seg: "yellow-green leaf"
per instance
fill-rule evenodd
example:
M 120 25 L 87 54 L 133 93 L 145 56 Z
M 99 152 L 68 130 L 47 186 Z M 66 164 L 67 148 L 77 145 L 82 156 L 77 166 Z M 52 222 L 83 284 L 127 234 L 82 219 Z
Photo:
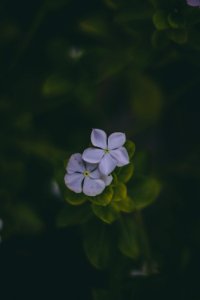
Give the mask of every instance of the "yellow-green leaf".
M 101 206 L 93 204 L 92 207 L 92 209 L 95 215 L 104 222 L 110 224 L 114 222 L 117 218 L 118 217 L 118 213 L 113 206 L 110 205 L 106 206 Z
M 88 197 L 89 200 L 94 204 L 102 206 L 106 206 L 111 202 L 113 195 L 113 190 L 111 186 L 108 186 L 104 191 L 103 193 L 97 196 L 93 197 Z
M 138 238 L 137 229 L 134 221 L 133 216 L 131 217 L 122 217 L 120 220 L 120 233 L 119 237 L 118 246 L 121 252 L 125 255 L 129 257 L 134 259 L 138 258 L 139 254 L 140 250 L 139 252 Z

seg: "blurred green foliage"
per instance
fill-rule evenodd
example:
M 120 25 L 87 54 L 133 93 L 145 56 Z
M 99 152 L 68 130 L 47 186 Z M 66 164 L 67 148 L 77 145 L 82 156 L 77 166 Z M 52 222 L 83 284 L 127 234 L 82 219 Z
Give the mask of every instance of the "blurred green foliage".
M 198 208 L 200 173 L 198 163 L 200 146 L 198 137 L 200 64 L 200 9 L 187 6 L 186 1 L 180 0 L 150 0 L 144 1 L 118 0 L 80 1 L 64 0 L 24 1 L 2 0 L 0 4 L 1 17 L 0 26 L 0 63 L 1 67 L 0 84 L 0 141 L 0 216 L 4 224 L 1 234 L 3 240 L 20 235 L 33 235 L 46 232 L 58 226 L 63 228 L 79 224 L 83 230 L 84 248 L 91 263 L 98 268 L 106 267 L 115 270 L 115 259 L 120 262 L 115 274 L 121 274 L 121 278 L 114 278 L 108 293 L 110 299 L 118 299 L 112 292 L 112 285 L 118 286 L 125 294 L 127 299 L 131 299 L 132 283 L 123 284 L 123 289 L 118 281 L 125 282 L 131 265 L 136 268 L 141 261 L 148 261 L 148 268 L 154 260 L 171 279 L 173 266 L 174 274 L 183 274 L 187 278 L 187 274 L 195 274 L 195 270 L 190 266 L 197 264 L 200 241 L 199 237 L 200 227 Z M 92 128 L 102 128 L 107 132 L 124 131 L 129 139 L 135 142 L 137 150 L 133 158 L 134 163 L 119 170 L 120 183 L 106 190 L 103 198 L 95 197 L 91 205 L 87 200 L 70 192 L 65 188 L 63 180 L 67 159 L 71 153 L 80 152 L 88 146 L 88 137 Z M 106 299 L 107 291 L 101 290 L 94 292 L 95 299 Z M 138 283 L 134 284 L 135 297 L 140 297 L 143 287 Z M 142 208 L 144 222 L 142 226 L 138 214 Z M 122 223 L 124 227 L 119 226 L 119 214 Z M 129 196 L 123 183 L 128 185 Z M 122 254 L 127 256 L 122 264 Z M 190 285 L 193 291 L 195 280 Z M 192 299 L 191 294 L 185 299 Z M 62 196 L 64 192 L 67 203 Z

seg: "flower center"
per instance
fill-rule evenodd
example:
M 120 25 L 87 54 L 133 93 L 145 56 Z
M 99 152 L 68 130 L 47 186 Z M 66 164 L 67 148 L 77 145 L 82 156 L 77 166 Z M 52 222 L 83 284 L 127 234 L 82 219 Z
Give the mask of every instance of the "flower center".
M 111 151 L 109 149 L 104 149 L 105 154 L 107 154 Z
M 90 172 L 86 170 L 83 172 L 83 174 L 85 177 L 89 176 Z

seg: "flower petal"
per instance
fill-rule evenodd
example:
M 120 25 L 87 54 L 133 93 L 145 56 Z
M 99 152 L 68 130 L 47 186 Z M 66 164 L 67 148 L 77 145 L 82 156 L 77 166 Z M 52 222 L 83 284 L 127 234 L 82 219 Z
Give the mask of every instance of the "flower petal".
M 103 175 L 101 178 L 105 183 L 106 186 L 110 185 L 113 179 L 113 176 L 111 175 L 107 176 Z
M 110 154 L 105 154 L 101 161 L 99 165 L 99 169 L 103 176 L 104 175 L 109 175 L 115 168 L 117 164 L 117 161 L 116 160 L 112 158 Z
M 127 151 L 125 147 L 121 147 L 121 148 L 115 150 L 111 150 L 110 153 L 110 154 L 117 162 L 117 166 L 121 166 L 120 167 L 128 164 L 129 162 L 129 156 Z
M 91 141 L 93 145 L 100 148 L 105 149 L 107 148 L 107 137 L 106 133 L 102 130 L 98 129 L 93 129 L 91 135 Z
M 83 160 L 89 163 L 96 164 L 94 163 L 99 163 L 102 158 L 104 154 L 104 151 L 100 149 L 92 148 L 88 148 L 83 152 L 82 156 Z
M 90 172 L 94 171 L 96 168 L 97 170 L 98 164 L 85 163 L 86 167 L 86 170 Z
M 67 167 L 66 169 L 69 174 L 75 173 L 76 172 L 80 172 L 80 173 L 84 172 L 85 168 L 82 158 L 82 157 L 80 153 L 78 153 L 71 155 L 71 156 L 68 162 Z
M 101 194 L 105 188 L 105 184 L 103 180 L 97 179 L 92 179 L 88 177 L 86 177 L 83 184 L 83 193 L 87 195 L 88 196 L 95 196 Z
M 83 174 L 77 173 L 73 173 L 75 174 L 66 174 L 64 178 L 65 183 L 68 188 L 76 193 L 81 193 L 82 191 L 82 182 L 84 177 Z
M 90 173 L 89 177 L 93 179 L 101 179 L 101 175 L 102 176 L 98 168 L 96 169 Z
M 118 132 L 111 134 L 108 138 L 108 149 L 115 149 L 120 147 L 125 143 L 126 139 L 126 138 L 125 134 L 120 132 Z

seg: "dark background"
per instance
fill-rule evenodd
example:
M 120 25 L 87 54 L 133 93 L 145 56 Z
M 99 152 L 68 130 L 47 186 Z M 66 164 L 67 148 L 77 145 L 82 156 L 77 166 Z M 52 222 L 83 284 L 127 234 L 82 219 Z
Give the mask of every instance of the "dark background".
M 0 4 L 0 127 L 1 152 L 0 157 L 0 216 L 4 224 L 1 234 L 2 240 L 0 247 L 1 299 L 17 299 L 46 298 L 52 296 L 56 299 L 90 299 L 93 287 L 106 287 L 107 271 L 97 271 L 88 262 L 82 249 L 81 236 L 77 228 L 57 229 L 55 223 L 56 216 L 63 203 L 55 177 L 56 168 L 61 168 L 68 153 L 81 151 L 89 144 L 89 136 L 92 128 L 102 128 L 107 132 L 122 131 L 136 143 L 136 163 L 145 175 L 155 175 L 162 183 L 162 191 L 157 202 L 143 211 L 146 227 L 153 253 L 158 262 L 159 273 L 149 277 L 126 278 L 131 291 L 124 299 L 145 299 L 149 297 L 156 299 L 198 299 L 200 234 L 199 201 L 199 133 L 200 35 L 200 10 L 186 5 L 185 1 L 165 0 L 140 1 L 118 0 L 87 1 L 76 0 L 22 1 L 2 0 Z

